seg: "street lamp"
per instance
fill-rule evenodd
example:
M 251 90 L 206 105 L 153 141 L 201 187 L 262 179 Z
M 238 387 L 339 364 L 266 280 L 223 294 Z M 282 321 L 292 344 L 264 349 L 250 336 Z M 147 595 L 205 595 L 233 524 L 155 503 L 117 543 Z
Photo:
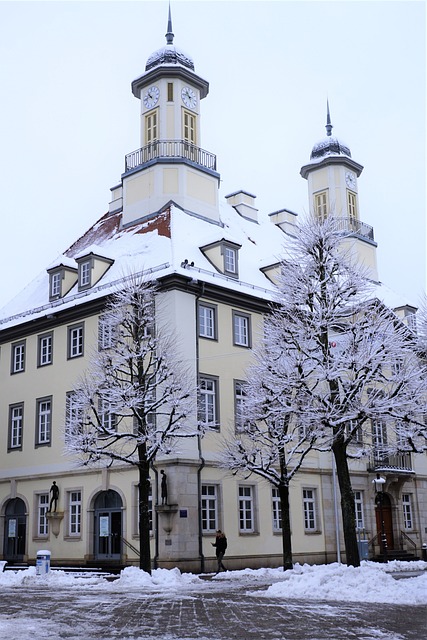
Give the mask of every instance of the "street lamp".
M 385 526 L 383 514 L 384 485 L 386 481 L 378 472 L 375 479 L 371 482 L 374 484 L 375 492 L 376 492 L 375 503 L 379 509 L 380 522 L 381 526 L 380 543 L 380 550 L 383 556 L 384 563 L 387 559 L 387 537 L 385 531 Z

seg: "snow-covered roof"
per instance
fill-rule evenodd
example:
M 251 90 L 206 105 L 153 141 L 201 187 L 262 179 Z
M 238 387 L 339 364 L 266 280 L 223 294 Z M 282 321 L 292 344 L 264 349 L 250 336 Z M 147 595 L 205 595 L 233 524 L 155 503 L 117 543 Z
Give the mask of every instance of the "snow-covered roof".
M 310 160 L 320 160 L 327 156 L 346 156 L 351 158 L 351 154 L 349 146 L 342 140 L 334 136 L 328 136 L 315 143 L 311 151 Z
M 178 48 L 173 44 L 166 44 L 165 46 L 152 53 L 147 60 L 145 70 L 148 71 L 161 65 L 180 65 L 188 68 L 194 71 L 195 69 L 193 59 L 186 53 L 182 50 Z

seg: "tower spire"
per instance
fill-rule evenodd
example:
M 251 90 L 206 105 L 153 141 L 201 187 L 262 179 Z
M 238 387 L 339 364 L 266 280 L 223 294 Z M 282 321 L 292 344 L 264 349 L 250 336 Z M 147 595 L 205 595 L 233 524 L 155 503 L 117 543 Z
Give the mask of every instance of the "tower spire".
M 329 102 L 327 98 L 327 115 L 326 128 L 327 136 L 331 136 L 332 134 L 332 130 L 333 126 L 331 123 L 330 113 L 329 106 Z
M 174 34 L 172 31 L 172 25 L 171 12 L 170 1 L 169 4 L 168 20 L 167 29 L 167 33 L 165 34 L 166 40 L 168 45 L 173 43 Z

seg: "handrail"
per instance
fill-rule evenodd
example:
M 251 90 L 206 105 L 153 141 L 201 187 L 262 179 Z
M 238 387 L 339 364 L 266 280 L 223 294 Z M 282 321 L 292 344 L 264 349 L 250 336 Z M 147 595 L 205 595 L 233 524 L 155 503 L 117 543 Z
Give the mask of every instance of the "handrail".
M 403 531 L 400 531 L 400 540 L 402 551 L 403 549 L 403 540 L 405 540 L 411 544 L 416 551 L 417 546 L 415 542 Z
M 165 158 L 169 159 L 185 159 L 190 161 L 209 170 L 216 171 L 216 156 L 213 154 L 185 140 L 156 140 L 151 143 L 126 155 L 125 158 L 125 173 L 137 169 L 150 162 Z
M 140 557 L 140 551 L 133 545 L 123 537 L 121 539 L 124 544 L 129 548 L 139 557 Z

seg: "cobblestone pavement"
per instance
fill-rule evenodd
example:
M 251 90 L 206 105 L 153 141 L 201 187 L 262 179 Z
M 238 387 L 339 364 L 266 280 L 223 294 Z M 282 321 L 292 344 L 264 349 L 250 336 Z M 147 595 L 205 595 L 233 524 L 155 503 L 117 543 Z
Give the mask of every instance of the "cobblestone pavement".
M 253 639 L 310 640 L 426 640 L 427 607 L 291 600 L 287 602 L 275 599 L 254 597 L 251 593 L 267 586 L 258 584 L 232 585 L 225 582 L 213 581 L 203 585 L 198 592 L 191 588 L 184 592 L 147 594 L 135 592 L 108 592 L 83 585 L 78 588 L 55 590 L 25 587 L 3 588 L 0 594 L 0 640 L 57 640 L 61 639 L 108 640 L 146 640 L 154 638 L 158 640 L 249 640 Z

